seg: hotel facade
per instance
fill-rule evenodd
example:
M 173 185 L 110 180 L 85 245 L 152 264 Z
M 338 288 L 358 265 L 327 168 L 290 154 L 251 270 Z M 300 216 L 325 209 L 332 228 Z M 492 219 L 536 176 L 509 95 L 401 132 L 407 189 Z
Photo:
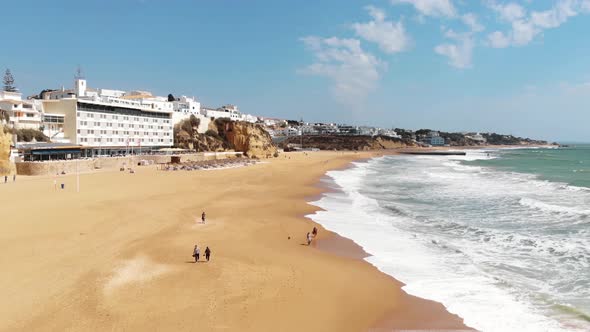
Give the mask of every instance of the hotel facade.
M 58 91 L 60 95 L 55 97 L 49 96 L 42 100 L 45 118 L 55 125 L 53 129 L 60 133 L 59 138 L 63 141 L 84 146 L 101 148 L 112 154 L 122 153 L 134 148 L 143 148 L 147 150 L 158 148 L 169 147 L 173 145 L 173 111 L 171 103 L 146 96 L 139 97 L 135 94 L 127 96 L 102 95 L 93 91 L 86 93 L 85 89 L 86 81 L 78 78 L 74 92 Z

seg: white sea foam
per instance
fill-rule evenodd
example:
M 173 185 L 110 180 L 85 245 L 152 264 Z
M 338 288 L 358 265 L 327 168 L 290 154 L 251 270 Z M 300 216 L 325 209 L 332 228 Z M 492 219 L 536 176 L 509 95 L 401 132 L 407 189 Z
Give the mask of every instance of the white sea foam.
M 583 259 L 589 254 L 583 232 L 566 243 L 552 233 L 545 236 L 532 237 L 518 231 L 530 226 L 518 216 L 529 215 L 532 220 L 542 220 L 538 227 L 556 227 L 545 214 L 550 210 L 568 215 L 561 221 L 569 223 L 574 207 L 561 205 L 554 201 L 544 202 L 550 195 L 534 198 L 528 197 L 547 190 L 554 196 L 560 189 L 560 184 L 535 180 L 533 176 L 509 173 L 494 173 L 482 168 L 459 165 L 457 157 L 441 158 L 394 157 L 418 162 L 403 168 L 403 164 L 384 165 L 384 159 L 357 164 L 353 169 L 328 172 L 328 176 L 341 188 L 343 192 L 329 193 L 313 204 L 324 210 L 308 216 L 325 227 L 353 240 L 371 254 L 366 260 L 384 272 L 397 278 L 406 284 L 404 290 L 411 294 L 443 303 L 448 310 L 463 317 L 466 324 L 483 331 L 552 331 L 577 330 L 572 327 L 566 328 L 531 299 L 536 294 L 550 294 L 560 287 L 562 292 L 575 295 L 583 290 L 568 286 L 574 282 L 557 278 L 548 283 L 536 277 L 543 269 L 558 266 L 563 260 L 574 273 L 583 273 L 590 261 Z M 482 220 L 470 225 L 452 214 L 459 209 L 476 217 L 483 216 L 507 228 L 496 228 Z M 430 219 L 428 212 L 434 209 L 449 209 L 447 219 Z M 475 196 L 480 203 L 492 202 L 477 213 L 470 210 Z M 441 202 L 442 206 L 419 206 L 421 197 L 430 202 Z M 588 196 L 572 197 L 573 204 L 586 202 Z M 506 214 L 504 203 L 514 205 L 514 211 Z M 411 190 L 415 185 L 423 185 L 430 190 Z M 478 158 L 487 158 L 487 152 L 479 153 Z M 406 185 L 404 190 L 396 192 L 395 187 Z M 369 197 L 376 194 L 380 200 Z
M 549 212 L 556 213 L 577 214 L 590 215 L 590 210 L 582 209 L 574 207 L 569 207 L 565 206 L 548 204 L 531 198 L 522 198 L 519 202 L 521 205 Z

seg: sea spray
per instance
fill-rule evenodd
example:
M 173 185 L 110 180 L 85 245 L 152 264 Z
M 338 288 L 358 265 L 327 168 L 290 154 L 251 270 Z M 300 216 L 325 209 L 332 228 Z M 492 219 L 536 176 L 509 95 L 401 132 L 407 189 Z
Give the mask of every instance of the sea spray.
M 439 301 L 450 311 L 463 317 L 468 325 L 484 331 L 542 331 L 587 330 L 590 326 L 584 318 L 590 311 L 590 245 L 586 231 L 590 221 L 586 213 L 590 203 L 590 191 L 573 187 L 568 184 L 547 181 L 532 173 L 522 173 L 470 163 L 502 159 L 503 151 L 470 151 L 466 157 L 418 157 L 398 156 L 384 157 L 364 163 L 356 163 L 354 168 L 329 172 L 327 181 L 340 188 L 339 192 L 328 193 L 313 204 L 325 209 L 309 216 L 327 228 L 354 240 L 373 256 L 366 259 L 384 272 L 406 283 L 404 290 L 414 295 Z M 572 310 L 560 310 L 564 305 Z

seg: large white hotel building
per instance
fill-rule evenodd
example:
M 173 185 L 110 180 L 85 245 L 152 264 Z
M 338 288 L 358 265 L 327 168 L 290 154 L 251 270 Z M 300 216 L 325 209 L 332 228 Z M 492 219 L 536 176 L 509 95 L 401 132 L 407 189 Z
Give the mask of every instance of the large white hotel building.
M 77 78 L 74 90 L 61 90 L 47 92 L 43 97 L 43 110 L 45 119 L 51 119 L 54 126 L 55 135 L 52 139 L 90 147 L 97 147 L 105 150 L 109 153 L 121 153 L 133 148 L 142 148 L 148 150 L 156 148 L 169 147 L 173 145 L 173 103 L 162 97 L 155 97 L 148 93 L 141 91 L 128 92 L 102 89 L 96 90 L 86 88 L 86 80 Z

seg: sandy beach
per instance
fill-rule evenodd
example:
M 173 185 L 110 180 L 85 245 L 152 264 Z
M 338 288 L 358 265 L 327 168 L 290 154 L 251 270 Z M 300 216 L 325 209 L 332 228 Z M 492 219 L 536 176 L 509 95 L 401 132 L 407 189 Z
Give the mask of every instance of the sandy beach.
M 137 168 L 135 175 L 124 172 L 102 172 L 80 175 L 80 192 L 76 193 L 76 176 L 70 174 L 56 178 L 58 184 L 65 183 L 65 190 L 54 189 L 54 177 L 19 177 L 16 183 L 0 184 L 2 207 L 0 242 L 0 259 L 3 264 L 0 280 L 3 295 L 0 299 L 0 331 L 279 331 L 393 331 L 401 329 L 466 329 L 460 318 L 447 312 L 441 304 L 410 296 L 401 290 L 401 284 L 361 259 L 367 254 L 352 242 L 319 228 L 317 243 L 310 247 L 305 245 L 305 235 L 316 225 L 303 216 L 316 210 L 305 199 L 322 193 L 317 183 L 327 170 L 344 167 L 355 159 L 372 157 L 372 153 L 315 152 L 283 154 L 278 158 L 247 167 L 211 171 L 163 172 L 149 166 Z M 211 247 L 212 261 L 195 263 L 191 255 L 194 244 Z M 207 213 L 207 223 L 199 223 L 202 210 Z

